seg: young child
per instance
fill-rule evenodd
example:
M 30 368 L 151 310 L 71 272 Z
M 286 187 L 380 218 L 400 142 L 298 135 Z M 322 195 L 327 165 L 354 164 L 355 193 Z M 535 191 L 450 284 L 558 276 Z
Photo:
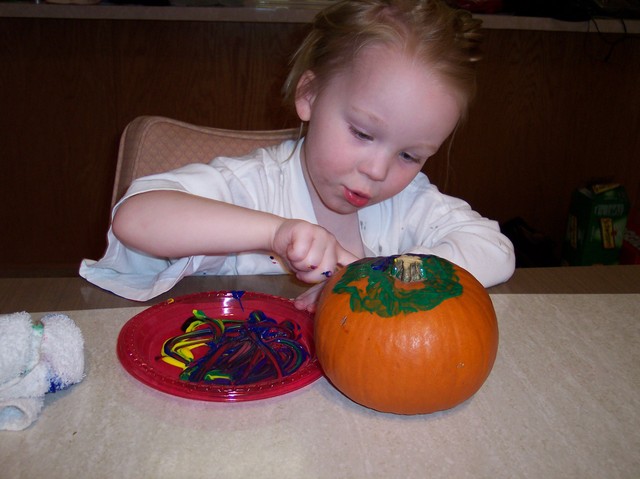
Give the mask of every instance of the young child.
M 99 262 L 84 260 L 79 273 L 97 285 L 131 299 L 146 300 L 170 289 L 184 276 L 195 274 L 258 274 L 290 272 L 306 283 L 320 283 L 338 268 L 364 256 L 380 256 L 409 252 L 439 255 L 467 269 L 487 287 L 509 279 L 514 269 L 514 248 L 495 223 L 478 215 L 464 201 L 441 194 L 420 170 L 456 128 L 474 92 L 479 23 L 466 12 L 453 10 L 438 0 L 344 0 L 317 14 L 312 30 L 294 57 L 294 64 L 285 86 L 285 95 L 306 127 L 306 134 L 298 142 L 288 141 L 274 147 L 258 150 L 244 158 L 216 158 L 209 164 L 193 164 L 171 172 L 137 179 L 115 208 L 107 253 Z M 313 310 L 320 288 L 316 286 L 296 299 L 296 307 Z

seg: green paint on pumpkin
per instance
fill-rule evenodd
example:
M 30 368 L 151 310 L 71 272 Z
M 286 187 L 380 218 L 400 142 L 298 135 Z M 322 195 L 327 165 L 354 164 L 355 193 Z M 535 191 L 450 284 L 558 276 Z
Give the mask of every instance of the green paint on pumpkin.
M 350 294 L 350 309 L 355 312 L 367 311 L 382 317 L 391 317 L 399 314 L 430 310 L 436 307 L 444 301 L 462 295 L 463 289 L 452 263 L 433 255 L 396 255 L 388 257 L 365 258 L 349 265 L 343 275 L 333 288 L 335 294 Z M 424 284 L 422 288 L 407 290 L 396 288 L 396 281 L 412 282 L 418 281 Z M 361 292 L 355 283 L 367 277 L 366 291 Z

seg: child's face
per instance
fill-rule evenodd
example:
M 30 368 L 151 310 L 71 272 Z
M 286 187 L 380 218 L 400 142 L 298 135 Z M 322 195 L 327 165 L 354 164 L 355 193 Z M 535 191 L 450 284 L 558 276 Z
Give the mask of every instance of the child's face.
M 346 214 L 387 199 L 402 191 L 419 172 L 428 158 L 434 154 L 453 130 L 460 117 L 461 104 L 455 90 L 443 83 L 421 62 L 410 56 L 404 56 L 395 49 L 383 46 L 372 46 L 363 50 L 349 68 L 333 77 L 319 90 L 314 89 L 307 95 L 299 95 L 295 103 L 301 120 L 309 122 L 303 153 L 303 163 L 308 183 L 324 206 L 335 212 Z M 309 73 L 301 82 L 313 75 Z

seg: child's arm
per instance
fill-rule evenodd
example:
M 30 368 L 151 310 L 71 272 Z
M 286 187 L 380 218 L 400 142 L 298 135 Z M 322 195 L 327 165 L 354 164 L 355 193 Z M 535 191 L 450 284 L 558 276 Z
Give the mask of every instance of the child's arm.
M 434 254 L 449 260 L 469 271 L 483 286 L 488 287 L 507 281 L 513 274 L 515 267 L 515 256 L 513 247 L 509 239 L 499 232 L 499 228 L 495 222 L 481 218 L 476 223 L 485 222 L 487 224 L 464 225 L 457 231 L 451 231 L 428 248 L 413 247 L 412 252 Z
M 333 235 L 323 228 L 305 221 L 288 219 L 274 215 L 178 191 L 160 190 L 146 192 L 130 197 L 119 206 L 113 219 L 113 232 L 120 241 L 127 246 L 158 257 L 176 258 L 198 255 L 221 255 L 252 251 L 272 251 L 284 260 L 300 280 L 307 282 L 318 282 L 326 279 L 326 271 L 332 272 L 341 264 L 348 264 L 357 258 L 342 247 Z

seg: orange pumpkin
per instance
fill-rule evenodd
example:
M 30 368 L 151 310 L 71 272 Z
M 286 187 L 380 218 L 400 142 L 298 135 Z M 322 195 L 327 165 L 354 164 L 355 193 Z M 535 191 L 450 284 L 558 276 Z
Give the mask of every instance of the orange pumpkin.
M 362 259 L 345 267 L 329 279 L 320 298 L 315 316 L 315 349 L 326 377 L 344 394 L 356 402 L 376 410 L 401 414 L 421 414 L 452 408 L 469 398 L 479 390 L 491 371 L 498 349 L 498 327 L 493 305 L 485 289 L 469 272 L 439 257 L 424 255 L 405 255 Z

